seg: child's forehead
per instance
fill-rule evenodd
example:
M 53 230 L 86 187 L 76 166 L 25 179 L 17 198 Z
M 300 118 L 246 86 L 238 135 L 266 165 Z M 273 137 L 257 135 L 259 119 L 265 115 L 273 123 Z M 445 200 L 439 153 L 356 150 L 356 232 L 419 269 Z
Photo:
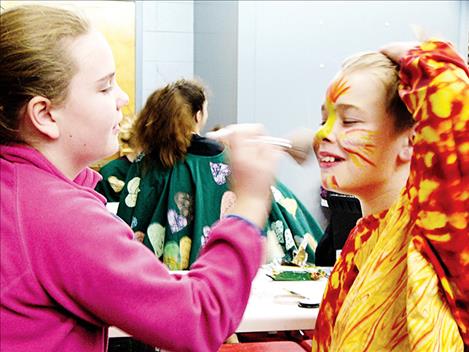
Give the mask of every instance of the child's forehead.
M 345 96 L 352 97 L 359 97 L 365 94 L 380 97 L 384 97 L 383 95 L 385 91 L 383 82 L 375 75 L 372 69 L 359 69 L 361 70 L 347 71 L 340 71 L 339 73 L 329 85 L 327 89 L 326 97 L 330 100 L 334 102 Z
M 361 114 L 365 111 L 372 111 L 380 116 L 386 105 L 386 93 L 383 83 L 378 79 L 368 72 L 354 72 L 336 76 L 328 87 L 322 109 L 323 113 L 331 109 L 340 112 L 358 112 Z

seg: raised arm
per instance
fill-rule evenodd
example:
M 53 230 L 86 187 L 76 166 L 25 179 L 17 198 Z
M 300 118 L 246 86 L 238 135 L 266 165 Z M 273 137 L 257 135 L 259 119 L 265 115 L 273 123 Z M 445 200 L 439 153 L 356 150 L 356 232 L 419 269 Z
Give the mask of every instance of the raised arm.
M 415 222 L 413 234 L 413 242 L 417 250 L 430 262 L 438 276 L 453 315 L 459 327 L 465 343 L 469 345 L 469 237 L 468 220 L 469 198 L 468 194 L 469 174 L 469 83 L 467 66 L 450 44 L 438 41 L 429 41 L 411 49 L 402 43 L 387 47 L 382 51 L 396 61 L 400 60 L 401 68 L 401 80 L 400 95 L 417 122 L 411 173 L 406 187 L 411 201 L 411 215 Z

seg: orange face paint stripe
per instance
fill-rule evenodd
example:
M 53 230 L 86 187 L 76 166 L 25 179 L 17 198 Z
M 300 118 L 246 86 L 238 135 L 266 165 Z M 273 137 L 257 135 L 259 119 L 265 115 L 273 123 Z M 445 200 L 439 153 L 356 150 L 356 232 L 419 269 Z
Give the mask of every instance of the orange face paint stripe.
M 355 155 L 369 164 L 375 167 L 376 167 L 376 164 L 366 157 L 359 152 L 357 151 L 355 151 L 349 148 L 343 147 L 344 151 L 348 152 L 347 153 Z
M 328 100 L 333 103 L 337 103 L 336 102 L 340 96 L 344 94 L 350 87 L 348 86 L 346 81 L 342 78 L 340 78 L 340 79 L 333 82 L 328 90 L 326 94 Z

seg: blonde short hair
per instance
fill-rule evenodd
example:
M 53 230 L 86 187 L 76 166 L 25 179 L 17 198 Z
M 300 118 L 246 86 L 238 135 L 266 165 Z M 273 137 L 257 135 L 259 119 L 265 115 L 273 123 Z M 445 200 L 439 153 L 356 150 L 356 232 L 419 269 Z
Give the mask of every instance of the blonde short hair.
M 398 89 L 400 81 L 399 76 L 399 69 L 397 65 L 382 53 L 376 52 L 365 52 L 354 55 L 348 58 L 342 63 L 341 74 L 345 75 L 352 72 L 365 71 L 370 72 L 382 82 L 385 89 L 385 99 L 386 111 L 391 114 L 394 119 L 394 125 L 397 131 L 402 131 L 412 127 L 414 123 L 413 117 L 399 96 Z

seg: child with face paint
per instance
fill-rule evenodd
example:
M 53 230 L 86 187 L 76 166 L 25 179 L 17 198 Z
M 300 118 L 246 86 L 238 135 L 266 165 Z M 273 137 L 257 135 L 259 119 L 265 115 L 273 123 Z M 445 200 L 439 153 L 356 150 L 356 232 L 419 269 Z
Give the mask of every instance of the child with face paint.
M 351 58 L 344 63 L 341 71 L 327 90 L 325 102 L 322 107 L 323 126 L 316 134 L 315 151 L 321 170 L 322 186 L 329 190 L 353 195 L 359 198 L 364 215 L 376 213 L 388 208 L 395 201 L 409 174 L 411 151 L 411 139 L 413 120 L 397 93 L 398 75 L 395 64 L 381 53 L 369 53 Z
M 351 232 L 331 275 L 318 315 L 312 351 L 462 351 L 469 346 L 469 274 L 468 202 L 467 189 L 469 169 L 469 109 L 469 83 L 467 66 L 448 43 L 429 41 L 417 46 L 406 43 L 387 47 L 382 53 L 365 54 L 346 61 L 341 71 L 329 87 L 323 107 L 324 125 L 316 134 L 314 149 L 320 165 L 323 186 L 331 190 L 354 195 L 359 198 L 364 216 Z M 406 111 L 397 94 L 398 72 L 390 60 L 400 63 L 400 79 L 399 94 L 413 118 Z

